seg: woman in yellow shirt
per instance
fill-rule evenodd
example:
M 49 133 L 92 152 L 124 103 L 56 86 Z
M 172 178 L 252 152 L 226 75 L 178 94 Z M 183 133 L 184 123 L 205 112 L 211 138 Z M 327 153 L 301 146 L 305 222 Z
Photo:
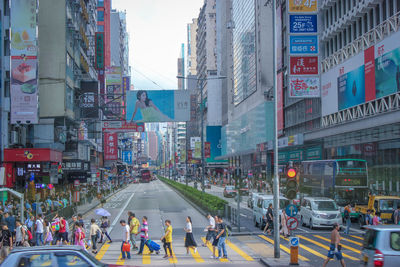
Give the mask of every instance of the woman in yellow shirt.
M 173 257 L 171 246 L 172 240 L 172 235 L 173 229 L 171 225 L 171 221 L 169 220 L 165 220 L 165 225 L 166 227 L 164 236 L 160 239 L 162 240 L 164 244 L 163 245 L 165 251 L 165 255 L 163 258 Z M 167 247 L 169 250 L 170 256 L 168 256 Z

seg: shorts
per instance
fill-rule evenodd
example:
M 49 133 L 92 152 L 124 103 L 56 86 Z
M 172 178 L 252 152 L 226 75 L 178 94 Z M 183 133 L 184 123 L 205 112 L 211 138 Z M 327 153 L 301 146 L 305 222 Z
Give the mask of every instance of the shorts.
M 61 239 L 64 241 L 68 242 L 68 233 L 66 232 L 61 233 L 59 232 L 57 236 L 57 241 L 61 241 Z
M 339 259 L 339 261 L 343 259 L 342 253 L 339 249 L 338 252 L 335 252 L 335 246 L 334 244 L 330 244 L 330 251 L 329 249 L 327 257 L 333 259 L 335 255 L 338 261 Z
M 8 246 L 3 246 L 0 250 L 0 254 L 1 258 L 5 259 L 8 255 L 10 251 L 10 247 Z
M 215 231 L 211 231 L 209 229 L 206 236 L 206 240 L 209 241 L 212 239 L 210 238 L 214 238 L 214 240 L 216 235 Z
M 218 245 L 219 238 L 217 239 L 218 238 L 214 238 L 212 245 L 212 246 L 217 247 Z

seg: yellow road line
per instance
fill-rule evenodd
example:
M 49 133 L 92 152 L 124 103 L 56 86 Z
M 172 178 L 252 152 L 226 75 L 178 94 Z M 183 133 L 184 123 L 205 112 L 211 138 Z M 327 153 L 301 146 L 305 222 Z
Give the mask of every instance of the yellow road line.
M 324 259 L 326 259 L 326 257 L 327 256 L 323 255 L 315 250 L 312 249 L 304 245 L 300 244 L 299 243 L 300 248 L 301 248 L 315 255 Z M 283 238 L 285 240 L 289 241 L 289 239 L 284 237 L 281 234 L 281 238 Z
M 104 256 L 110 246 L 111 245 L 107 243 L 103 245 L 100 250 L 96 255 L 95 257 L 97 260 L 101 260 Z
M 50 260 L 47 261 L 41 264 L 41 266 L 51 266 L 52 261 Z
M 116 263 L 116 265 L 124 265 L 125 261 L 126 260 L 122 258 L 122 254 L 121 252 Z
M 364 238 L 362 237 L 357 236 L 353 235 L 349 235 L 352 237 L 360 240 L 364 240 Z
M 362 243 L 351 240 L 346 238 L 343 238 L 341 239 L 351 243 L 361 246 L 362 246 Z
M 177 259 L 175 255 L 174 251 L 172 247 L 172 246 L 171 244 L 172 258 L 169 258 L 169 262 L 172 264 L 173 263 L 177 263 Z
M 146 245 L 145 245 L 143 250 L 142 261 L 143 264 L 151 264 L 151 258 L 150 254 L 151 255 L 150 251 Z
M 272 244 L 274 244 L 274 240 L 271 239 L 263 235 L 257 235 L 261 238 L 271 243 Z M 280 248 L 290 255 L 290 249 L 286 247 L 281 244 L 280 243 Z M 298 256 L 300 260 L 305 261 L 309 261 L 309 259 L 303 256 L 300 255 Z
M 341 245 L 342 247 L 350 250 L 357 253 L 361 254 L 361 251 L 349 246 L 345 245 L 341 243 Z M 330 243 L 330 239 L 323 237 L 319 235 L 313 235 L 316 237 L 326 241 Z
M 226 244 L 232 249 L 246 260 L 249 261 L 254 261 L 254 259 L 250 256 L 240 249 L 234 244 L 228 240 L 226 240 Z
M 207 246 L 212 253 L 213 251 L 213 249 L 212 244 L 211 246 L 209 242 L 207 242 Z M 221 257 L 219 260 L 221 262 L 229 262 L 229 260 Z M 218 250 L 219 249 L 215 248 L 215 253 L 216 255 L 214 256 L 219 256 L 218 254 Z M 203 237 L 201 237 L 201 238 L 204 244 L 205 242 L 206 244 L 206 239 Z
M 194 249 L 190 248 L 190 251 L 192 256 L 195 260 L 196 262 L 200 263 L 204 262 L 203 258 L 200 255 L 197 248 L 196 254 L 195 252 L 194 254 Z
M 329 251 L 331 249 L 328 246 L 324 245 L 323 244 L 313 240 L 301 235 L 296 235 L 299 237 L 307 241 L 316 245 Z M 344 253 L 342 253 L 343 257 L 345 257 L 352 260 L 357 261 L 359 261 L 359 259 L 351 256 Z

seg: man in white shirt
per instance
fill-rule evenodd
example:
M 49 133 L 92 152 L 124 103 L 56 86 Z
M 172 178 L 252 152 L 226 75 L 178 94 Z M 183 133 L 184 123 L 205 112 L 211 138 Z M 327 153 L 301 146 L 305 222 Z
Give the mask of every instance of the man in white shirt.
M 120 223 L 123 229 L 122 229 L 123 234 L 121 247 L 122 259 L 125 259 L 126 257 L 129 259 L 131 259 L 130 250 L 126 251 L 123 251 L 123 247 L 125 243 L 131 244 L 130 243 L 130 229 L 128 225 L 127 225 L 125 220 L 121 220 Z
M 209 214 L 207 214 L 207 218 L 209 221 L 209 225 L 205 228 L 209 231 L 207 231 L 206 240 L 205 244 L 201 245 L 203 246 L 207 246 L 207 243 L 210 243 L 211 246 L 211 242 L 210 241 L 213 237 L 214 239 L 216 234 L 215 229 L 215 219 Z
M 39 214 L 35 224 L 36 232 L 36 246 L 42 246 L 44 242 L 43 239 L 43 235 L 44 229 L 43 225 L 42 214 Z

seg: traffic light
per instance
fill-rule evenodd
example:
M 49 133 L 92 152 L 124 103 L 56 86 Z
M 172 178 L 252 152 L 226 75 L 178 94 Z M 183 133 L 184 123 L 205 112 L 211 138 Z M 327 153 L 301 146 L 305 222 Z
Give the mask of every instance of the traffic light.
M 286 185 L 286 198 L 289 198 L 287 199 L 292 200 L 296 198 L 298 186 L 297 181 L 297 169 L 294 167 L 288 167 L 286 171 L 287 180 Z

